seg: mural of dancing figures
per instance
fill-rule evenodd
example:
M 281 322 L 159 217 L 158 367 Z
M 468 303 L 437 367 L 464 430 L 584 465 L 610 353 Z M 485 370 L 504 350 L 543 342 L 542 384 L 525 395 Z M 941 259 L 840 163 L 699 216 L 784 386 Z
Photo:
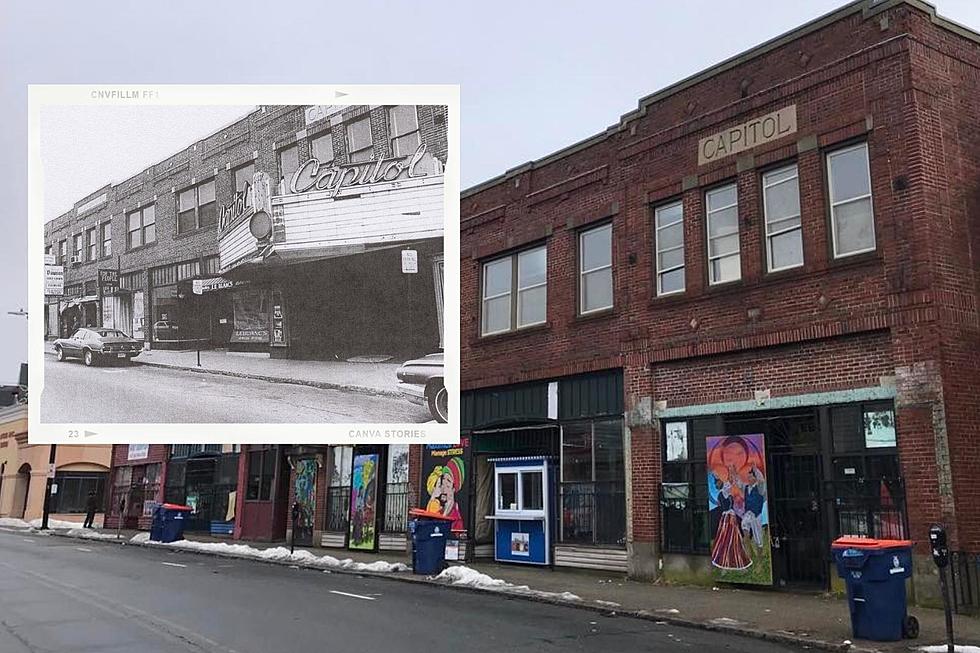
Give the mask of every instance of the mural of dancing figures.
M 766 585 L 772 585 L 772 573 L 768 501 L 766 483 L 766 461 L 764 435 L 713 436 L 706 439 L 708 498 L 711 534 L 711 562 L 716 580 L 723 582 Z

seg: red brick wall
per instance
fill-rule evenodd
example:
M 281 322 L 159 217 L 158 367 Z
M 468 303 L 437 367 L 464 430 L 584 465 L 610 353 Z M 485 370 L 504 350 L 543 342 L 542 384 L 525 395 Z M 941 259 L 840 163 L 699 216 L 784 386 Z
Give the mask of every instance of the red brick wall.
M 152 444 L 148 445 L 148 453 L 147 458 L 133 461 L 128 460 L 129 444 L 114 444 L 112 448 L 112 454 L 108 485 L 106 490 L 108 497 L 112 498 L 112 490 L 115 486 L 116 470 L 121 467 L 128 466 L 137 466 L 156 463 L 160 464 L 159 484 L 155 501 L 163 502 L 166 479 L 166 469 L 170 451 L 170 445 Z M 119 517 L 117 507 L 111 506 L 109 514 L 105 515 L 104 528 L 116 528 L 119 524 Z M 141 517 L 138 521 L 138 528 L 148 530 L 152 517 Z

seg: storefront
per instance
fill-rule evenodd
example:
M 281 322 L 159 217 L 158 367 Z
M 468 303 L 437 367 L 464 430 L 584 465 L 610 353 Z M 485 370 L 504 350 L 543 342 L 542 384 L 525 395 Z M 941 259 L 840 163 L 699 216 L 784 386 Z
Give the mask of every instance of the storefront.
M 165 500 L 163 492 L 165 468 L 170 449 L 170 445 L 146 444 L 131 444 L 129 445 L 113 445 L 112 458 L 112 465 L 107 496 L 108 503 L 105 524 L 107 528 L 149 529 L 154 509 Z
M 552 507 L 543 528 L 554 535 L 548 542 L 547 560 L 557 566 L 571 566 L 626 571 L 626 487 L 622 377 L 621 370 L 610 370 L 548 381 L 483 389 L 462 393 L 463 433 L 458 447 L 423 447 L 419 499 L 422 507 L 462 517 L 462 558 L 494 558 L 494 523 L 486 517 L 494 515 L 495 460 L 522 458 L 548 461 L 555 470 L 555 482 L 548 485 L 550 495 L 542 500 Z
M 290 507 L 289 501 L 290 487 L 290 468 L 285 446 L 275 445 L 243 445 L 239 461 L 239 476 L 236 517 L 234 532 L 235 538 L 264 541 L 280 541 L 286 538 Z
M 172 445 L 167 470 L 164 494 L 164 501 L 190 506 L 191 510 L 185 523 L 185 530 L 209 533 L 213 535 L 232 535 L 234 531 L 239 481 L 239 455 L 240 445 Z

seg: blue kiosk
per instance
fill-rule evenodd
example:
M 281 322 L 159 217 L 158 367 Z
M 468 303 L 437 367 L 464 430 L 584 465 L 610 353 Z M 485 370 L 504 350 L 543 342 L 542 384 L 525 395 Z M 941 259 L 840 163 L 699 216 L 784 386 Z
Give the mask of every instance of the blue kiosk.
M 555 482 L 554 474 L 556 468 L 546 456 L 498 458 L 488 460 L 494 465 L 494 514 L 486 517 L 494 521 L 495 545 L 495 561 L 537 565 L 551 565 L 552 518 Z

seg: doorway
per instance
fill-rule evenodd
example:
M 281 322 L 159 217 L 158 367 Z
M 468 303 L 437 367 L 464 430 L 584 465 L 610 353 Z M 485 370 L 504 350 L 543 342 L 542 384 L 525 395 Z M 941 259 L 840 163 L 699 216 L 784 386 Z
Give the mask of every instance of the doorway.
M 11 517 L 23 519 L 26 516 L 29 497 L 31 474 L 31 466 L 25 462 L 19 469 L 15 483 L 11 513 Z

